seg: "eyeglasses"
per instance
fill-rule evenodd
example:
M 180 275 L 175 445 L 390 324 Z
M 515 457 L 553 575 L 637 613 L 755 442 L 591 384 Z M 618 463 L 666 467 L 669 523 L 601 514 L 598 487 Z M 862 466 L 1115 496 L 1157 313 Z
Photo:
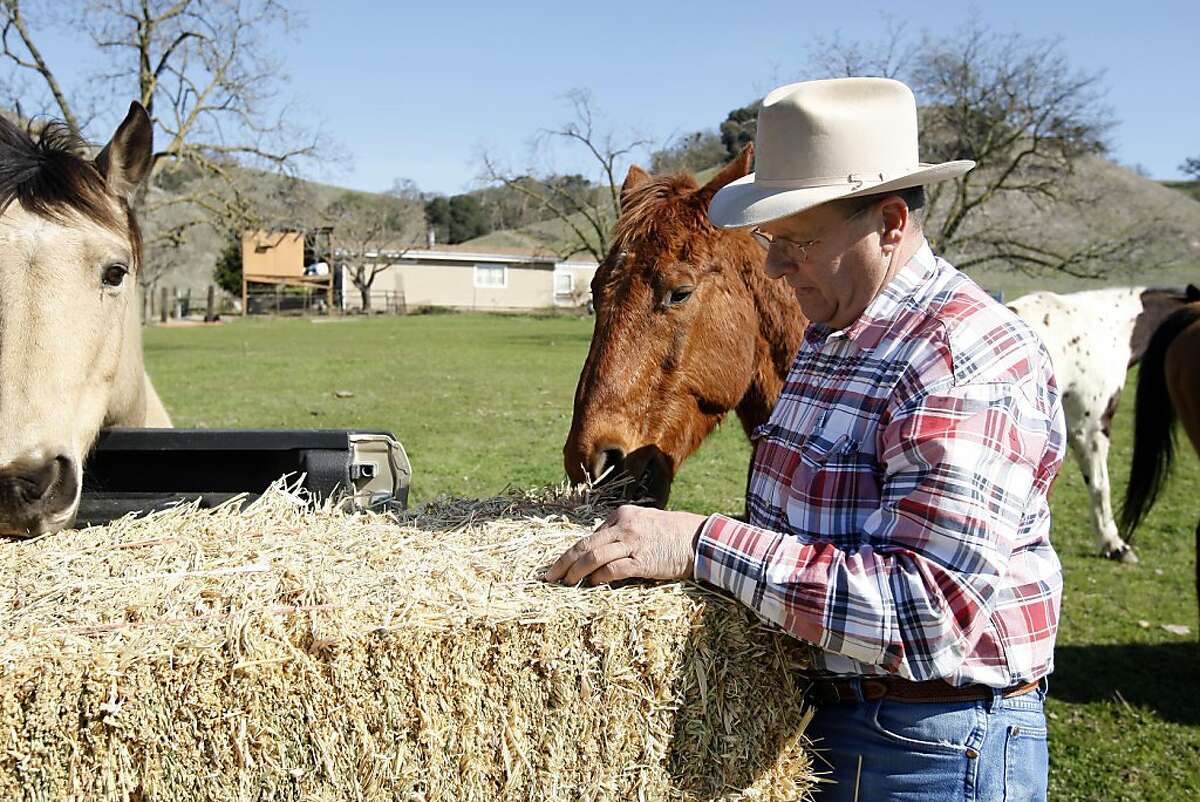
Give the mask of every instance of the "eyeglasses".
M 786 248 L 790 257 L 798 262 L 804 261 L 810 249 L 820 243 L 819 239 L 810 240 L 801 242 L 777 235 L 770 234 L 756 226 L 750 229 L 750 233 L 760 245 L 769 250 L 776 245 Z
M 750 229 L 750 233 L 758 243 L 768 250 L 776 245 L 784 248 L 791 259 L 797 262 L 803 262 L 812 248 L 821 242 L 821 239 L 814 239 L 806 241 L 799 241 L 778 235 L 774 235 L 756 226 Z M 842 224 L 848 223 L 874 206 L 874 198 L 842 221 Z

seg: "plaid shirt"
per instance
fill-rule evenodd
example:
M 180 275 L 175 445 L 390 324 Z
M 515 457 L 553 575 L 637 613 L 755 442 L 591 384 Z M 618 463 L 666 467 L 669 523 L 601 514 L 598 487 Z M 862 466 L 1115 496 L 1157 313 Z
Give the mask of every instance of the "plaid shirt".
M 1066 424 L 1046 348 L 1021 320 L 924 245 L 854 324 L 841 331 L 810 325 L 770 421 L 754 431 L 755 452 L 747 490 L 747 523 L 715 514 L 706 520 L 698 536 L 695 578 L 730 592 L 761 617 L 814 646 L 814 667 L 822 675 L 897 675 L 910 680 L 941 678 L 955 685 L 981 683 L 998 689 L 1050 674 L 1061 595 L 1061 566 L 1050 542 L 1048 492 L 1062 462 Z

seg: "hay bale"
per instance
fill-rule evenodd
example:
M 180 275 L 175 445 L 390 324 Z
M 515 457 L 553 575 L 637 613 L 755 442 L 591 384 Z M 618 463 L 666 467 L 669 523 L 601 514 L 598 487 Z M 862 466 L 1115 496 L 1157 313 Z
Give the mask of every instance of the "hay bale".
M 443 501 L 401 519 L 314 510 L 279 490 L 245 512 L 180 510 L 0 547 L 0 798 L 35 800 L 519 800 L 804 799 L 814 780 L 805 746 L 796 642 L 761 628 L 739 605 L 687 584 L 587 589 L 546 585 L 538 577 L 602 513 L 581 496 L 506 497 L 485 502 Z

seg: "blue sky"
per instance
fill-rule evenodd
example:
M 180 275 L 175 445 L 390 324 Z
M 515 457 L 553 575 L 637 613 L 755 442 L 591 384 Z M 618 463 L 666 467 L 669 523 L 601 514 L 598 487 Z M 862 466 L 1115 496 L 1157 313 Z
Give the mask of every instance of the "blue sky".
M 613 127 L 635 130 L 658 140 L 718 123 L 728 111 L 799 75 L 813 37 L 835 34 L 869 41 L 886 27 L 887 5 L 801 2 L 709 3 L 601 2 L 421 3 L 305 0 L 292 4 L 308 21 L 291 42 L 280 41 L 278 53 L 291 79 L 284 91 L 325 126 L 352 158 L 349 168 L 311 168 L 309 176 L 360 189 L 383 190 L 397 178 L 412 178 L 422 189 L 451 193 L 470 188 L 478 171 L 477 155 L 482 147 L 521 163 L 531 133 L 567 118 L 562 94 L 575 87 L 589 87 Z M 1063 3 L 1016 0 L 976 7 L 930 0 L 890 6 L 910 14 L 909 29 L 945 33 L 960 27 L 971 12 L 996 31 L 1060 37 L 1070 64 L 1084 71 L 1103 70 L 1108 102 L 1119 124 L 1111 136 L 1114 158 L 1126 165 L 1140 164 L 1155 178 L 1180 177 L 1177 168 L 1186 156 L 1200 154 L 1200 51 L 1194 39 L 1200 30 L 1200 2 Z M 60 40 L 52 54 L 69 63 L 75 49 Z

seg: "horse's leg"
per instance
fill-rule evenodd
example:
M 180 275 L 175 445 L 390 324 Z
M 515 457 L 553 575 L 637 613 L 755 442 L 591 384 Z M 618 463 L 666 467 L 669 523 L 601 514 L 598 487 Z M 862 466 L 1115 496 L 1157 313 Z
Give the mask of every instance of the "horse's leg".
M 1069 433 L 1070 446 L 1082 473 L 1090 495 L 1093 527 L 1097 538 L 1097 548 L 1102 556 L 1131 564 L 1138 563 L 1138 558 L 1130 546 L 1121 538 L 1112 513 L 1107 459 L 1110 445 L 1109 436 L 1101 429 L 1100 421 L 1088 420 L 1083 427 L 1072 427 Z
M 1200 611 L 1200 521 L 1198 521 L 1195 534 L 1196 552 L 1196 562 L 1195 566 L 1197 597 L 1198 611 Z

